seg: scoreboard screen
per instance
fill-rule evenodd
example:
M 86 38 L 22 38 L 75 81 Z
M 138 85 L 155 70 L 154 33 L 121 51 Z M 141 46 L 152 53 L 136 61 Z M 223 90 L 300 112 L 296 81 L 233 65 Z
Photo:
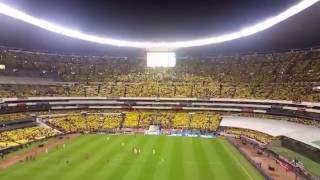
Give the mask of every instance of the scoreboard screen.
M 147 55 L 147 66 L 150 67 L 175 67 L 176 63 L 176 56 L 175 52 L 148 52 Z

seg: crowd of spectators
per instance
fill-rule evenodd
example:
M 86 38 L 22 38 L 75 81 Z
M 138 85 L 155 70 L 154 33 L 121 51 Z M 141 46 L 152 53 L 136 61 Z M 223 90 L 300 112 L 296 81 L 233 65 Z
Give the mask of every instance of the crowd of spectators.
M 12 77 L 19 78 L 24 77 L 48 80 L 48 84 L 43 80 L 40 85 L 35 82 L 16 83 L 1 81 L 0 86 L 0 98 L 11 97 L 56 96 L 92 96 L 115 97 L 171 97 L 228 98 L 271 99 L 301 101 L 320 101 L 320 49 L 314 49 L 276 53 L 225 56 L 187 57 L 177 59 L 177 65 L 173 68 L 148 68 L 143 58 L 79 56 L 40 53 L 9 49 L 0 47 L 0 75 L 1 79 Z M 220 115 L 210 112 L 184 112 L 162 111 L 130 111 L 128 112 L 104 113 L 78 113 L 61 116 L 52 117 L 49 122 L 54 126 L 65 132 L 98 131 L 111 130 L 122 128 L 147 128 L 151 125 L 159 125 L 163 128 L 172 129 L 196 129 L 204 131 L 215 131 L 218 127 L 221 119 Z M 0 149 L 27 143 L 34 140 L 51 136 L 55 134 L 51 128 L 33 127 L 8 131 L 0 133 Z M 234 135 L 250 137 L 263 143 L 267 143 L 273 138 L 268 135 L 250 130 L 230 128 L 225 131 Z M 30 118 L 29 114 L 11 114 L 7 115 L 0 115 L 0 121 L 16 120 Z M 319 127 L 319 122 L 290 118 L 289 120 Z
M 221 119 L 220 115 L 212 112 L 185 112 L 163 111 L 132 111 L 124 114 L 124 127 L 129 127 L 127 128 L 134 127 L 147 128 L 151 125 L 159 125 L 163 128 L 168 129 L 195 129 L 205 131 L 215 131 L 218 127 L 220 123 Z
M 120 96 L 133 97 L 213 97 L 236 98 L 275 99 L 302 101 L 320 101 L 319 85 L 320 87 L 320 50 L 316 49 L 312 50 L 294 51 L 279 53 L 224 56 L 178 58 L 176 67 L 168 69 L 162 68 L 145 68 L 144 62 L 138 58 L 114 57 L 74 56 L 66 56 L 54 54 L 47 54 L 1 49 L 0 54 L 0 64 L 5 65 L 5 69 L 0 71 L 0 76 L 31 77 L 54 79 L 62 83 L 38 87 L 34 85 L 1 85 L 0 97 L 24 96 L 93 96 L 116 97 Z
M 148 129 L 150 125 L 158 125 L 162 128 L 169 129 L 194 129 L 204 131 L 208 131 L 213 132 L 217 129 L 222 118 L 217 114 L 209 112 L 195 112 L 189 113 L 185 112 L 157 111 L 128 111 L 130 112 L 114 113 L 97 113 L 75 114 L 66 114 L 51 116 L 53 117 L 48 116 L 47 118 L 49 123 L 55 127 L 69 133 L 74 132 L 96 132 L 101 131 L 116 130 L 120 128 L 141 128 Z
M 71 114 L 69 115 L 67 114 L 60 116 L 53 117 L 49 118 L 49 123 L 55 127 L 62 130 L 63 131 L 68 133 L 83 132 L 94 132 L 110 130 L 114 130 L 120 128 L 120 123 L 121 125 L 122 119 L 121 114 L 113 114 L 109 113 L 111 114 Z
M 31 119 L 32 117 L 27 113 L 16 113 L 12 114 L 0 114 L 0 122 L 3 121 L 21 120 Z
M 23 145 L 34 141 L 52 136 L 53 136 L 57 133 L 52 129 L 50 128 L 38 127 L 32 127 L 28 128 L 25 128 L 8 131 L 2 132 L 0 132 L 0 150 L 3 149 L 16 146 Z
M 227 127 L 229 128 L 225 128 L 224 131 L 225 133 L 238 136 L 238 137 L 242 136 L 250 138 L 258 141 L 264 144 L 268 144 L 270 142 L 274 139 L 274 137 L 264 133 L 252 130 L 239 128 L 235 128 Z

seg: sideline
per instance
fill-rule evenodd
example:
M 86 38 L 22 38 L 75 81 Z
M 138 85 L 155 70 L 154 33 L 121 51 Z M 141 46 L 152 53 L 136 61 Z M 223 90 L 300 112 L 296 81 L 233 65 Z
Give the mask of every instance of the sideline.
M 64 144 L 65 142 L 75 138 L 79 136 L 79 134 L 73 134 L 69 135 L 62 136 L 63 138 L 64 139 L 59 139 L 56 135 L 56 137 L 49 138 L 44 144 L 44 147 L 40 148 L 37 146 L 33 147 L 30 149 L 26 151 L 19 153 L 18 153 L 15 155 L 7 158 L 3 160 L 0 160 L 0 170 L 3 170 L 16 164 L 20 162 L 25 160 L 27 156 L 38 156 L 45 152 L 47 148 L 49 150 L 57 146 L 58 145 Z

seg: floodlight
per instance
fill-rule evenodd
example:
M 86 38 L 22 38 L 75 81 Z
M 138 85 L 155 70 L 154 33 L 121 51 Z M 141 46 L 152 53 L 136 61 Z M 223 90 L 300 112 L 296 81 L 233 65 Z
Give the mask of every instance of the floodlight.
M 176 63 L 176 56 L 174 52 L 148 52 L 147 55 L 147 66 L 150 67 L 175 67 Z

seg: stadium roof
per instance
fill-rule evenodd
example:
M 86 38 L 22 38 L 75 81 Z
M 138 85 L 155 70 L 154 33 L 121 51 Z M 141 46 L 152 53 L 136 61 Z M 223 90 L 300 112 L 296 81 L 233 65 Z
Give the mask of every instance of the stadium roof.
M 286 31 L 292 31 L 296 30 L 302 27 L 299 27 L 301 23 L 296 21 L 298 19 L 303 19 L 302 16 L 306 16 L 309 20 L 308 22 L 310 23 L 310 18 L 314 20 L 318 18 L 307 16 L 310 15 L 315 15 L 319 14 L 319 10 L 317 14 L 313 12 L 317 12 L 319 6 L 318 5 L 314 7 L 310 8 L 310 10 L 303 12 L 305 13 L 298 13 L 313 5 L 320 0 L 312 0 L 296 1 L 288 0 L 280 1 L 284 4 L 280 5 L 279 2 L 269 3 L 271 4 L 275 4 L 275 5 L 268 7 L 264 8 L 267 9 L 276 9 L 267 13 L 263 13 L 259 14 L 258 11 L 263 11 L 267 12 L 267 10 L 262 9 L 258 7 L 257 7 L 255 11 L 253 11 L 255 14 L 250 16 L 247 15 L 245 18 L 249 18 L 251 20 L 247 21 L 240 21 L 236 22 L 231 18 L 229 23 L 228 18 L 223 19 L 219 19 L 222 21 L 218 23 L 220 23 L 224 25 L 227 24 L 236 24 L 232 27 L 234 28 L 229 28 L 221 29 L 217 28 L 218 30 L 214 28 L 210 29 L 210 28 L 203 27 L 205 28 L 195 26 L 195 28 L 190 30 L 191 33 L 191 31 L 196 32 L 197 35 L 193 36 L 187 36 L 185 33 L 183 38 L 178 36 L 176 37 L 178 38 L 172 38 L 172 36 L 166 36 L 169 38 L 160 38 L 163 37 L 161 33 L 155 32 L 159 34 L 159 38 L 152 38 L 155 34 L 142 32 L 140 36 L 137 36 L 137 38 L 133 38 L 138 34 L 132 34 L 132 37 L 128 36 L 128 34 L 124 34 L 122 29 L 119 29 L 121 35 L 122 33 L 123 37 L 123 38 L 117 34 L 112 33 L 108 33 L 108 26 L 107 28 L 103 27 L 104 28 L 98 29 L 95 33 L 96 25 L 99 27 L 99 23 L 103 24 L 105 23 L 101 21 L 91 24 L 95 26 L 89 26 L 85 27 L 81 25 L 82 21 L 80 21 L 80 25 L 81 26 L 78 26 L 79 24 L 75 23 L 76 25 L 72 23 L 67 23 L 72 21 L 72 16 L 70 16 L 71 17 L 71 21 L 66 21 L 59 18 L 56 19 L 52 18 L 52 14 L 48 16 L 45 12 L 39 13 L 40 12 L 36 10 L 41 8 L 41 6 L 38 6 L 31 2 L 38 2 L 40 5 L 42 1 L 31 0 L 31 1 L 27 3 L 31 4 L 30 6 L 34 6 L 37 8 L 29 8 L 31 7 L 26 8 L 22 2 L 22 5 L 18 3 L 14 3 L 14 0 L 10 1 L 2 0 L 5 4 L 9 4 L 13 7 L 19 7 L 16 9 L 22 9 L 23 12 L 27 12 L 27 14 L 31 14 L 35 17 L 41 17 L 41 19 L 48 19 L 48 21 L 53 22 L 57 22 L 54 24 L 62 24 L 66 25 L 66 23 L 69 27 L 81 27 L 79 28 L 73 28 L 76 29 L 81 29 L 81 32 L 88 32 L 88 34 L 102 34 L 104 35 L 94 36 L 89 36 L 85 33 L 80 33 L 80 31 L 69 31 L 69 29 L 63 29 L 51 26 L 53 24 L 51 24 L 46 23 L 42 24 L 38 21 L 35 25 L 41 25 L 42 27 L 47 29 L 49 24 L 49 29 L 59 33 L 73 37 L 75 37 L 91 41 L 96 41 L 100 43 L 111 45 L 122 46 L 137 47 L 141 48 L 160 47 L 171 47 L 175 48 L 182 47 L 199 46 L 202 45 L 213 44 L 231 40 L 243 37 L 245 37 L 243 41 L 247 39 L 253 39 L 251 38 L 247 38 L 247 36 L 257 32 L 263 31 L 263 30 L 272 26 L 279 22 L 282 22 L 274 28 L 271 28 L 271 32 L 280 27 L 281 27 L 285 26 L 281 24 L 295 24 L 296 24 L 297 28 L 293 28 L 289 27 Z M 12 21 L 15 24 L 20 24 L 20 25 L 14 25 L 12 26 L 17 26 L 26 27 L 22 25 L 24 23 L 20 23 L 16 21 L 8 20 L 10 18 L 5 18 L 2 16 L 0 18 L 4 18 L 5 21 L 3 21 L 5 25 L 9 24 L 9 28 L 8 29 L 6 25 L 0 32 L 0 40 L 3 42 L 7 41 L 12 41 L 5 38 L 5 40 L 3 41 L 1 40 L 1 36 L 4 36 L 1 31 L 8 31 L 12 25 Z M 304 35 L 304 39 L 308 40 L 307 36 L 310 36 L 310 32 L 314 29 L 317 29 L 318 26 L 314 23 L 311 22 L 313 24 L 309 24 L 309 26 L 303 26 L 304 31 L 300 31 L 299 34 L 294 35 L 301 36 L 300 32 Z M 60 11 L 63 17 L 69 18 L 70 9 L 64 9 Z M 310 46 L 309 44 L 314 45 L 318 45 L 318 42 L 314 43 L 317 39 L 317 35 L 313 34 L 312 44 L 311 42 L 306 46 Z M 243 4 L 250 4 L 250 3 L 244 1 L 240 3 L 233 3 L 238 1 L 227 0 L 230 2 L 236 5 Z M 283 22 L 282 21 L 283 21 L 290 16 L 294 16 L 297 12 L 298 14 L 297 17 L 289 18 L 289 23 L 287 21 Z M 5 13 L 8 9 L 4 6 L 2 6 L 2 13 Z M 24 36 L 27 32 L 28 34 L 28 29 L 31 29 L 31 28 L 27 26 L 27 30 L 23 29 L 23 32 Z M 22 18 L 16 16 L 18 14 L 11 14 L 7 12 L 7 15 L 15 16 L 16 19 L 17 18 Z M 233 10 L 235 9 L 226 9 L 225 11 L 230 13 L 231 15 Z M 254 38 L 259 37 L 264 34 L 262 33 L 258 33 L 258 35 L 253 36 Z M 45 37 L 49 39 L 50 39 L 50 36 L 56 37 L 58 36 L 52 35 L 48 36 L 48 32 Z M 190 23 L 191 25 L 195 23 L 196 21 L 192 19 L 190 19 Z M 102 37 L 114 37 L 114 39 L 108 38 L 109 39 L 99 38 Z M 46 2 L 42 4 L 48 4 L 47 6 L 51 6 L 53 5 L 47 2 Z M 286 35 L 290 34 L 292 36 L 293 34 L 289 32 L 285 32 L 285 36 Z M 262 4 L 266 5 L 265 1 L 258 1 Z M 213 11 L 217 12 L 217 16 L 219 16 L 217 9 L 213 9 Z M 104 24 L 108 24 L 114 25 L 110 22 L 112 21 L 106 21 L 108 22 Z M 60 17 L 56 14 L 57 12 L 58 11 L 53 11 L 54 15 Z M 159 22 L 159 24 L 164 26 L 165 28 L 165 24 Z M 20 34 L 21 33 L 17 30 L 14 31 L 18 34 Z M 176 31 L 173 31 L 172 35 L 176 35 Z M 148 19 L 146 16 L 140 18 L 144 19 Z M 244 28 L 247 26 L 253 27 L 254 28 Z M 127 40 L 122 40 L 118 41 L 118 39 L 129 39 Z M 33 20 L 36 20 L 31 18 L 32 19 L 31 23 L 35 23 Z M 34 30 L 36 28 L 32 28 L 32 30 L 39 32 L 37 31 L 39 30 Z M 274 41 L 269 42 L 274 43 L 278 44 L 278 43 Z M 275 18 L 271 19 L 267 17 L 272 17 L 270 16 L 274 17 Z M 99 20 L 103 19 L 105 17 L 100 17 Z M 146 38 L 141 38 L 144 34 Z M 225 6 L 224 2 L 220 5 Z M 257 3 L 252 3 L 256 6 L 257 6 Z M 146 12 L 150 12 L 150 10 L 145 10 Z M 257 14 L 257 18 L 256 19 L 254 15 Z M 207 29 L 206 31 L 202 31 L 202 29 Z M 267 33 L 271 34 L 269 29 Z M 270 34 L 271 38 L 275 36 Z M 168 42 L 170 43 L 163 43 L 163 41 Z M 78 0 L 80 1 L 76 1 L 76 2 L 80 2 L 83 0 Z M 214 20 L 213 23 L 218 24 Z M 129 25 L 126 29 L 130 29 Z M 288 39 L 288 41 L 292 41 L 292 39 Z M 45 27 L 42 26 L 45 24 L 47 26 Z M 166 33 L 163 34 L 170 34 L 170 32 Z M 281 32 L 276 34 L 276 36 L 281 33 Z M 0 44 L 3 45 L 7 45 L 4 43 Z M 257 22 L 264 22 L 262 23 L 255 23 Z M 34 38 L 33 37 L 32 42 L 33 40 L 38 38 Z M 197 39 L 195 41 L 191 40 L 193 39 Z M 54 2 L 59 2 L 59 0 L 58 0 Z M 45 9 L 42 11 L 44 11 L 49 9 Z M 30 24 L 30 18 L 28 21 Z M 143 26 L 143 28 L 147 29 L 147 28 Z M 171 30 L 169 26 L 168 30 Z M 202 38 L 204 37 L 210 37 L 208 38 Z M 241 45 L 247 45 L 242 43 Z M 302 48 L 305 45 L 301 45 Z M 210 49 L 213 46 L 209 46 Z M 62 4 L 64 5 L 65 0 Z M 249 10 L 248 11 L 250 12 L 250 8 L 248 8 Z M 223 43 L 226 44 L 231 44 L 229 43 Z M 180 12 L 176 13 L 174 14 L 180 14 L 178 13 Z M 235 42 L 240 42 L 239 40 Z M 215 46 L 215 50 L 216 48 L 218 46 Z M 100 15 L 98 14 L 93 14 L 96 15 Z M 254 25 L 251 24 L 256 24 L 256 26 Z M 182 33 L 177 33 L 180 34 L 184 34 Z M 60 4 L 61 6 L 61 2 L 60 0 Z M 244 7 L 240 7 L 238 8 L 242 8 Z M 94 29 L 93 31 L 90 29 Z M 13 31 L 9 31 L 10 33 Z M 39 38 L 43 38 L 43 36 L 41 37 Z M 50 42 L 52 41 L 48 41 L 46 42 Z M 32 43 L 33 45 L 36 43 Z M 176 20 L 175 18 L 172 19 Z M 295 21 L 294 23 L 291 22 Z M 19 44 L 18 46 L 15 47 L 19 47 Z M 205 22 L 208 23 L 208 21 Z M 186 2 L 187 3 L 190 1 Z M 64 12 L 69 12 L 67 13 Z M 310 42 L 310 38 L 309 41 Z

